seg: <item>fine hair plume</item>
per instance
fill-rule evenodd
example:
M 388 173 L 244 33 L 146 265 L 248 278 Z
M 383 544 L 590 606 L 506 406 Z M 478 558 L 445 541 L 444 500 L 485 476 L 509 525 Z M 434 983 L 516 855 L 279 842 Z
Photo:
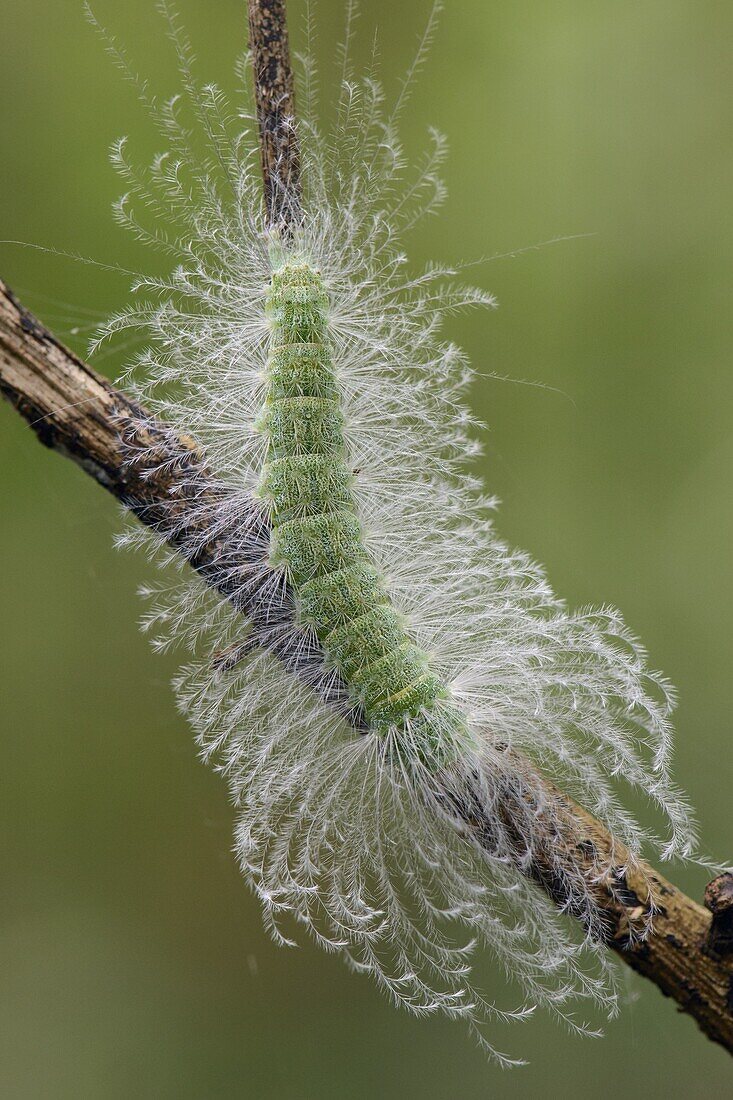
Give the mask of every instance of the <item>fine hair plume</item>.
M 161 148 L 150 164 L 136 165 L 123 138 L 113 145 L 112 158 L 127 187 L 114 212 L 146 244 L 170 258 L 170 274 L 136 280 L 133 303 L 106 324 L 98 340 L 134 329 L 146 333 L 146 345 L 130 364 L 127 384 L 156 418 L 197 441 L 209 475 L 203 494 L 193 473 L 184 511 L 174 499 L 153 533 L 131 528 L 122 541 L 145 545 L 168 566 L 161 583 L 145 589 L 151 605 L 144 621 L 159 648 L 179 643 L 187 652 L 175 689 L 205 758 L 226 777 L 237 810 L 235 852 L 277 941 L 291 943 L 298 924 L 416 1014 L 441 1013 L 466 1021 L 489 1053 L 511 1063 L 490 1041 L 492 1019 L 523 1018 L 542 1005 L 580 1031 L 573 1004 L 588 998 L 613 1013 L 617 994 L 593 886 L 619 871 L 606 860 L 578 859 L 579 829 L 562 789 L 606 825 L 631 863 L 648 843 L 665 857 L 693 855 L 695 838 L 690 809 L 669 776 L 673 692 L 614 608 L 570 609 L 552 590 L 541 566 L 503 541 L 494 529 L 494 502 L 474 472 L 482 428 L 466 404 L 473 371 L 462 350 L 441 335 L 444 317 L 459 310 L 494 306 L 491 294 L 462 282 L 459 270 L 437 264 L 414 272 L 402 248 L 408 230 L 443 203 L 444 138 L 430 131 L 425 156 L 409 165 L 399 138 L 401 115 L 433 34 L 436 8 L 396 97 L 389 102 L 375 73 L 354 74 L 350 48 L 355 10 L 350 2 L 329 123 L 320 123 L 311 43 L 300 61 L 299 116 L 291 121 L 301 154 L 298 185 L 279 172 L 275 200 L 265 212 L 246 55 L 236 65 L 243 86 L 234 105 L 216 85 L 199 83 L 190 44 L 174 10 L 160 2 L 181 72 L 182 94 L 159 100 L 106 31 L 107 47 L 137 89 L 160 134 Z M 503 1009 L 472 982 L 472 959 L 485 949 L 524 992 L 522 1004 Z M 623 805 L 629 789 L 646 796 L 662 825 L 657 837 Z M 150 423 L 120 422 L 130 464 L 140 460 Z M 206 546 L 208 587 L 162 548 L 167 541 L 193 561 Z M 180 454 L 179 494 L 184 494 L 189 451 Z

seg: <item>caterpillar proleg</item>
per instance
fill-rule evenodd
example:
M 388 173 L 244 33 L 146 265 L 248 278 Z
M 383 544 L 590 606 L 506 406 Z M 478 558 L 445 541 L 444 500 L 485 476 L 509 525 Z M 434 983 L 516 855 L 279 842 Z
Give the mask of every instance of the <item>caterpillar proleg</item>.
M 554 594 L 540 566 L 502 541 L 493 527 L 493 503 L 472 471 L 481 431 L 465 402 L 472 371 L 461 350 L 440 335 L 444 315 L 468 307 L 493 307 L 491 294 L 461 284 L 449 266 L 410 270 L 401 236 L 445 197 L 438 173 L 445 143 L 433 133 L 430 152 L 414 171 L 407 168 L 396 125 L 424 47 L 391 109 L 374 75 L 356 79 L 344 50 L 334 122 L 326 132 L 314 120 L 310 61 L 304 61 L 303 108 L 295 125 L 302 153 L 302 195 L 279 194 L 279 210 L 298 205 L 287 232 L 262 212 L 254 119 L 194 76 L 190 45 L 163 1 L 186 93 L 161 104 L 140 81 L 140 94 L 167 146 L 146 168 L 133 165 L 123 141 L 114 146 L 113 161 L 146 211 L 138 218 L 125 196 L 116 212 L 143 239 L 174 259 L 169 277 L 138 280 L 139 303 L 111 320 L 101 336 L 140 326 L 151 340 L 132 365 L 130 382 L 158 418 L 200 442 L 215 488 L 199 495 L 192 476 L 186 514 L 199 520 L 189 528 L 174 500 L 158 531 L 192 560 L 206 554 L 209 589 L 183 571 L 158 590 L 147 622 L 159 645 L 181 640 L 192 652 L 175 685 L 205 758 L 225 775 L 237 809 L 235 851 L 275 937 L 288 944 L 298 923 L 416 1014 L 440 1012 L 467 1022 L 494 1056 L 484 1028 L 493 1018 L 524 1017 L 540 1004 L 576 1027 L 570 1005 L 583 997 L 614 1011 L 617 996 L 592 886 L 613 868 L 579 862 L 577 824 L 553 782 L 606 823 L 634 862 L 648 841 L 667 855 L 691 856 L 696 838 L 690 810 L 669 776 L 673 692 L 614 609 L 571 610 Z M 473 987 L 472 958 L 486 949 L 524 991 L 524 1003 L 505 1012 Z M 667 823 L 662 838 L 645 829 L 622 804 L 624 786 L 645 794 Z M 148 424 L 125 425 L 132 462 Z M 128 77 L 137 79 L 123 52 L 107 43 Z M 128 541 L 160 544 L 135 530 Z M 580 919 L 585 931 L 577 934 L 565 913 Z

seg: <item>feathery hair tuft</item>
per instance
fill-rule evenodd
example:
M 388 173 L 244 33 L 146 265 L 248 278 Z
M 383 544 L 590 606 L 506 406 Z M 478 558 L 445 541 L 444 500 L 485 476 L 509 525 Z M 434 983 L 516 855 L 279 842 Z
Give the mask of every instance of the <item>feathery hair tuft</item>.
M 462 351 L 440 337 L 441 318 L 456 309 L 494 306 L 491 295 L 458 281 L 456 270 L 436 265 L 409 275 L 401 236 L 445 198 L 439 172 L 446 144 L 434 131 L 424 160 L 407 168 L 396 127 L 433 31 L 435 12 L 392 108 L 373 74 L 355 78 L 349 51 L 356 6 L 349 2 L 335 116 L 326 132 L 313 120 L 317 78 L 311 56 L 302 59 L 304 111 L 297 125 L 303 168 L 302 212 L 285 236 L 263 214 L 252 112 L 233 109 L 217 86 L 198 84 L 190 45 L 167 1 L 160 3 L 181 68 L 182 96 L 158 101 L 112 38 L 106 43 L 151 114 L 164 146 L 149 166 L 135 166 L 124 139 L 114 144 L 111 157 L 128 190 L 114 212 L 143 242 L 172 257 L 169 277 L 138 279 L 135 304 L 108 322 L 99 339 L 133 328 L 146 330 L 151 342 L 130 367 L 129 383 L 160 419 L 197 438 L 217 482 L 207 497 L 186 500 L 205 521 L 215 595 L 183 569 L 154 591 L 146 624 L 161 647 L 175 639 L 191 651 L 175 685 L 205 758 L 225 775 L 237 808 L 236 853 L 276 939 L 291 943 L 293 921 L 381 985 L 396 1002 L 421 1015 L 439 1011 L 468 1022 L 495 1058 L 512 1061 L 489 1045 L 483 1026 L 495 1018 L 524 1017 L 541 1004 L 578 1029 L 570 1008 L 578 996 L 615 1009 L 614 972 L 601 945 L 604 930 L 586 873 L 573 870 L 574 821 L 542 776 L 569 792 L 603 821 L 635 858 L 649 841 L 666 857 L 692 855 L 695 838 L 688 805 L 669 779 L 672 691 L 614 609 L 570 610 L 553 592 L 540 566 L 502 541 L 493 527 L 493 503 L 472 471 L 480 430 L 464 400 L 473 373 Z M 329 399 L 338 405 L 342 471 L 318 483 L 318 492 L 347 492 L 366 569 L 374 569 L 404 630 L 442 687 L 430 706 L 459 717 L 464 735 L 444 754 L 425 753 L 421 730 L 425 709 L 377 724 L 355 697 L 351 674 L 305 612 L 291 557 L 271 555 L 272 500 L 299 513 L 305 475 L 274 490 L 265 470 L 273 436 L 262 425 L 277 344 L 269 303 L 276 273 L 299 263 L 318 273 L 329 360 Z M 524 990 L 525 1004 L 504 1012 L 471 985 L 471 958 L 485 947 Z M 666 834 L 652 837 L 622 805 L 623 787 L 642 791 L 667 820 Z M 160 530 L 191 559 L 204 551 L 204 539 L 191 537 L 175 500 Z M 555 869 L 545 895 L 534 880 L 538 852 Z M 125 424 L 132 463 L 136 456 L 136 424 Z M 127 540 L 159 547 L 157 538 L 136 530 Z M 578 938 L 561 911 L 580 919 L 587 935 Z M 292 366 L 301 383 L 308 364 L 302 353 Z

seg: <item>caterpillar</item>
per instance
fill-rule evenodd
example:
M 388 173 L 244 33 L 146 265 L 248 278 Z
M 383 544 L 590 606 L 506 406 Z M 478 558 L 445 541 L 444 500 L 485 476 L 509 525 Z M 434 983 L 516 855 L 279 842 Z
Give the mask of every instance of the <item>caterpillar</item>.
M 98 339 L 143 329 L 149 344 L 131 361 L 126 384 L 157 419 L 198 440 L 209 472 L 205 493 L 182 453 L 179 494 L 152 534 L 131 528 L 122 539 L 170 562 L 166 541 L 192 561 L 206 557 L 208 586 L 180 568 L 144 590 L 153 605 L 143 621 L 158 647 L 181 644 L 189 654 L 174 683 L 179 704 L 193 726 L 202 756 L 226 777 L 236 809 L 235 852 L 274 938 L 289 945 L 299 925 L 412 1012 L 464 1019 L 492 1058 L 511 1063 L 486 1035 L 492 1019 L 526 1018 L 539 1004 L 577 1029 L 571 1004 L 588 998 L 612 1014 L 617 1006 L 614 970 L 602 946 L 603 924 L 591 887 L 611 875 L 611 866 L 579 864 L 577 825 L 551 784 L 555 783 L 603 821 L 636 862 L 648 842 L 668 857 L 695 854 L 695 827 L 690 808 L 670 777 L 672 690 L 615 609 L 569 610 L 530 556 L 507 545 L 494 530 L 495 503 L 474 471 L 482 429 L 465 400 L 474 373 L 461 349 L 441 334 L 445 316 L 461 309 L 496 305 L 489 292 L 462 284 L 454 266 L 410 269 L 401 243 L 405 232 L 443 203 L 444 140 L 432 131 L 427 156 L 411 170 L 398 137 L 400 115 L 430 39 L 432 21 L 393 105 L 373 75 L 356 76 L 344 48 L 331 128 L 319 125 L 310 48 L 304 60 L 297 132 L 302 158 L 302 197 L 281 181 L 279 209 L 299 208 L 287 234 L 262 211 L 255 115 L 195 77 L 191 47 L 174 13 L 161 2 L 181 72 L 183 95 L 159 101 L 109 35 L 107 46 L 138 92 L 166 146 L 147 166 L 132 162 L 125 139 L 114 144 L 112 158 L 128 189 L 116 207 L 117 219 L 172 261 L 168 277 L 140 276 L 133 304 L 104 325 Z M 474 986 L 472 960 L 485 950 L 524 992 L 522 1004 L 503 1010 Z M 623 805 L 624 787 L 645 795 L 667 822 L 663 836 L 643 827 Z M 120 425 L 133 463 L 141 446 L 151 467 L 150 423 Z M 566 922 L 565 913 L 579 917 L 584 933 Z M 248 88 L 246 58 L 237 69 Z
M 417 754 L 437 764 L 457 732 L 466 728 L 457 709 L 448 703 L 446 690 L 428 666 L 427 655 L 411 639 L 392 604 L 377 566 L 365 547 L 351 488 L 352 477 L 346 462 L 346 445 L 340 396 L 328 346 L 327 321 L 328 296 L 319 273 L 306 262 L 290 262 L 274 273 L 266 306 L 273 322 L 273 346 L 267 366 L 267 395 L 262 424 L 267 438 L 268 457 L 259 491 L 269 503 L 273 524 L 271 564 L 284 566 L 298 599 L 300 622 L 309 624 L 373 731 L 409 730 Z

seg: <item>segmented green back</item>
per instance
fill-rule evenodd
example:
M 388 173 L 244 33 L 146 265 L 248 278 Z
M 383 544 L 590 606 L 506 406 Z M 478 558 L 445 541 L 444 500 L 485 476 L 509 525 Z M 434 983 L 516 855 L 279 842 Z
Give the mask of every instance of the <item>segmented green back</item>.
M 311 624 L 328 657 L 350 689 L 353 700 L 361 706 L 371 728 L 383 733 L 391 726 L 408 726 L 417 740 L 416 752 L 436 762 L 463 723 L 457 711 L 448 703 L 442 681 L 429 669 L 427 655 L 412 641 L 383 584 L 383 579 L 366 549 L 352 494 L 352 474 L 347 465 L 342 404 L 331 357 L 327 329 L 328 297 L 320 274 L 306 263 L 290 263 L 273 275 L 267 305 L 274 335 L 267 370 L 267 393 L 261 423 L 269 449 L 260 484 L 260 495 L 269 503 L 273 525 L 271 563 L 284 566 L 297 598 L 301 620 Z

